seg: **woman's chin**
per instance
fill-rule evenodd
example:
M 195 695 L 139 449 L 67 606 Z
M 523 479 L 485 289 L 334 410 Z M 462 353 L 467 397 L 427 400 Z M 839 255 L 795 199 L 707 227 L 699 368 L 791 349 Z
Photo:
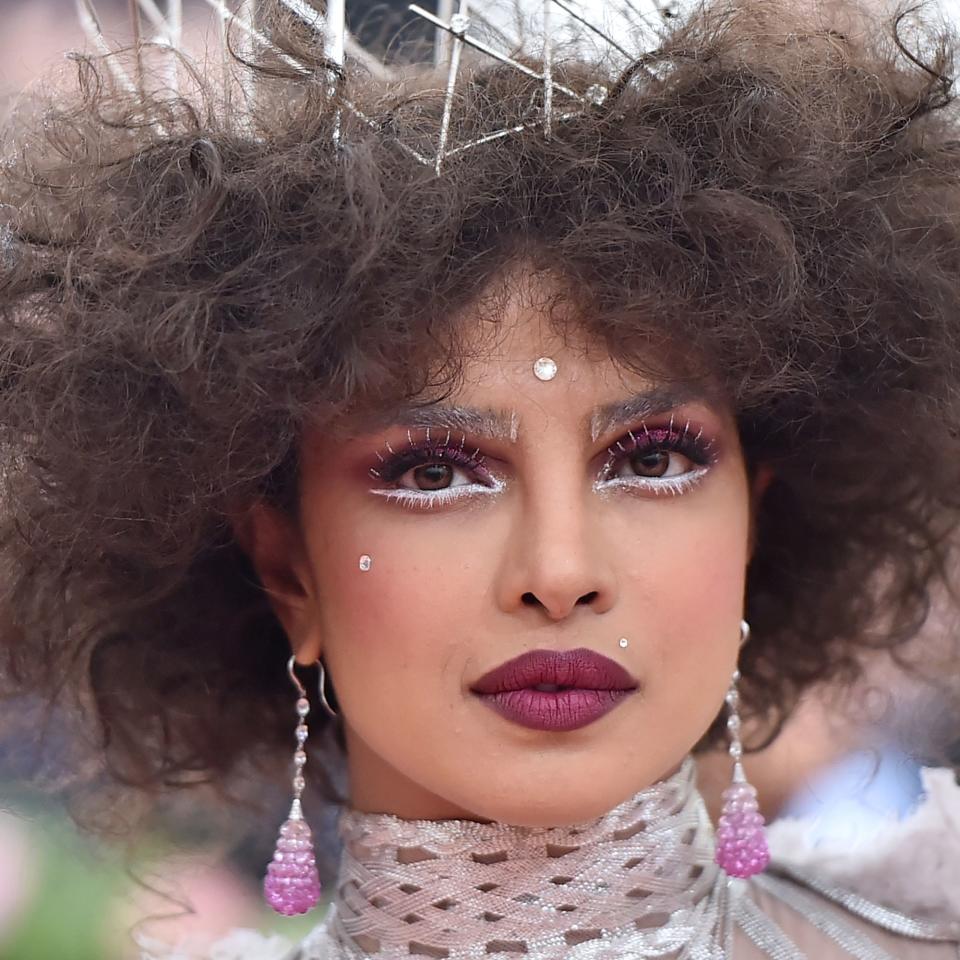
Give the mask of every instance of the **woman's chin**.
M 634 779 L 604 782 L 579 769 L 576 774 L 576 783 L 572 783 L 573 775 L 569 769 L 559 771 L 553 776 L 517 778 L 520 782 L 491 795 L 479 785 L 471 785 L 468 791 L 475 819 L 492 821 L 524 827 L 539 828 L 561 827 L 584 823 L 596 819 L 655 782 L 654 777 L 645 782 Z

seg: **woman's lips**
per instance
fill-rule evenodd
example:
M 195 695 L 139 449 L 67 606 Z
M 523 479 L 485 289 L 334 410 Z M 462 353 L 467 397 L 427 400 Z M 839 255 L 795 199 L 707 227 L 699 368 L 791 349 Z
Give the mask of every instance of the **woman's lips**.
M 529 728 L 554 731 L 574 730 L 599 719 L 637 688 L 638 683 L 624 668 L 611 659 L 584 648 L 569 651 L 534 650 L 506 662 L 483 676 L 470 688 L 480 699 L 507 719 Z

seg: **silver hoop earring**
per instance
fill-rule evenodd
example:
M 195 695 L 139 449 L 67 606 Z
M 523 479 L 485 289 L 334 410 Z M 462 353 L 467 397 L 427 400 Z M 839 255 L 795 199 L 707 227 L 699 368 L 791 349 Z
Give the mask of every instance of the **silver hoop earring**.
M 319 680 L 318 685 L 319 693 L 322 705 L 331 718 L 336 718 L 340 715 L 331 708 L 327 700 L 324 689 L 325 683 L 325 668 L 322 659 L 318 659 L 317 663 L 319 671 Z

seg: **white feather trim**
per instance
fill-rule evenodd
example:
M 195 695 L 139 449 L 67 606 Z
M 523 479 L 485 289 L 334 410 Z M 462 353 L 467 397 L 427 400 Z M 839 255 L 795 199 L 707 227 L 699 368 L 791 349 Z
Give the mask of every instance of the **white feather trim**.
M 811 837 L 816 825 L 814 818 L 786 819 L 773 822 L 768 829 L 768 840 L 773 858 L 834 882 L 870 900 L 918 917 L 942 920 L 960 920 L 960 789 L 950 769 L 924 769 L 921 773 L 925 796 L 920 805 L 903 820 L 891 819 L 881 832 L 866 841 L 851 845 L 828 841 L 812 842 Z

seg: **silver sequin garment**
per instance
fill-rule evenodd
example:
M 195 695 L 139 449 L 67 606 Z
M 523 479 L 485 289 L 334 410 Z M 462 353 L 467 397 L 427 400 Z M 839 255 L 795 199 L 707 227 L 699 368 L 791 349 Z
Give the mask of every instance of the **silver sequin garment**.
M 674 776 L 643 791 L 596 820 L 568 827 L 532 828 L 460 820 L 410 821 L 387 815 L 343 811 L 339 827 L 344 846 L 333 904 L 325 921 L 283 960 L 394 960 L 423 957 L 447 960 L 629 960 L 643 958 L 690 960 L 845 958 L 872 960 L 960 958 L 960 922 L 915 919 L 776 865 L 750 882 L 728 880 L 713 863 L 713 832 L 702 799 L 695 787 L 695 766 L 689 758 Z

